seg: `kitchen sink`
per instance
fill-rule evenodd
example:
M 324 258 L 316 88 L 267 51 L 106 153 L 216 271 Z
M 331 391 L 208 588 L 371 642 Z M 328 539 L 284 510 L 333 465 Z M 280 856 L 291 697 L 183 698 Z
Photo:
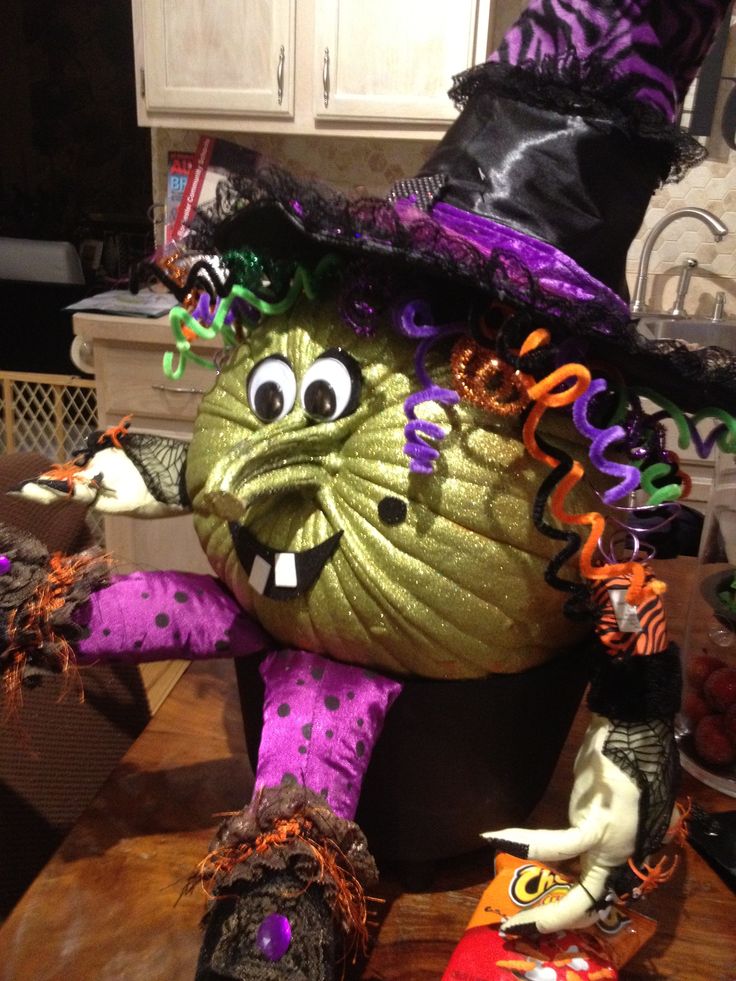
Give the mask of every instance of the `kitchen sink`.
M 660 314 L 645 314 L 639 319 L 638 330 L 646 337 L 652 339 L 671 339 L 676 338 L 698 346 L 720 346 L 736 353 L 736 320 L 724 320 L 716 321 L 693 318 L 678 318 Z

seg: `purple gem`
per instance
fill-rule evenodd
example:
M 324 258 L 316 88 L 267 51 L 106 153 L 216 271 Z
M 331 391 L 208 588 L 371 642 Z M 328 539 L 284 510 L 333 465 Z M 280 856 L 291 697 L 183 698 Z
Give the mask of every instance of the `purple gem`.
M 281 914 L 273 913 L 265 917 L 258 928 L 256 942 L 258 947 L 266 959 L 272 962 L 280 960 L 289 948 L 291 941 L 291 927 L 288 919 Z
M 0 553 L 0 575 L 4 575 L 9 573 L 12 567 L 12 563 L 8 556 Z

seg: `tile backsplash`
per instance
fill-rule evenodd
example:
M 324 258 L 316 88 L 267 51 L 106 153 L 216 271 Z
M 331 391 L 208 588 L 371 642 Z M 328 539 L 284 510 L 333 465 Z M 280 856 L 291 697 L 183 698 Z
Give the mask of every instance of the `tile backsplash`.
M 258 133 L 223 133 L 213 134 L 260 151 L 294 173 L 308 177 L 316 177 L 348 194 L 363 194 L 384 197 L 394 181 L 416 173 L 435 145 L 425 140 L 391 140 L 299 135 L 289 136 Z M 152 130 L 152 152 L 155 201 L 162 202 L 165 196 L 165 178 L 169 150 L 191 151 L 195 149 L 200 133 L 188 130 L 159 128 Z
M 708 228 L 697 219 L 689 218 L 679 220 L 665 228 L 652 251 L 646 307 L 653 311 L 669 311 L 674 303 L 677 283 L 683 263 L 688 257 L 697 260 L 698 266 L 694 269 L 685 309 L 690 316 L 710 317 L 717 292 L 725 292 L 725 317 L 736 320 L 736 157 L 721 133 L 721 121 L 726 100 L 736 84 L 736 15 L 732 15 L 729 40 L 725 52 L 711 135 L 703 141 L 709 156 L 702 164 L 690 170 L 680 183 L 666 185 L 654 195 L 640 231 L 630 250 L 627 263 L 627 274 L 630 287 L 634 284 L 643 241 L 650 230 L 666 214 L 689 205 L 706 209 L 720 218 L 730 230 L 720 243 L 715 242 Z M 682 123 L 687 127 L 692 91 L 686 103 Z

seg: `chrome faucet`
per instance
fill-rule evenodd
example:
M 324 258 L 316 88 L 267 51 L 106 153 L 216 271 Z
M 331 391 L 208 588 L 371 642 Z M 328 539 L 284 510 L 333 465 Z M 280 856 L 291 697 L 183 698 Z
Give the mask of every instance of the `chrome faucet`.
M 709 227 L 716 241 L 720 241 L 729 230 L 722 221 L 710 212 L 704 209 L 696 207 L 685 207 L 665 215 L 658 221 L 645 238 L 640 258 L 635 286 L 630 308 L 632 314 L 642 314 L 645 309 L 645 296 L 650 258 L 654 244 L 664 228 L 676 220 L 689 217 L 699 219 Z
M 691 257 L 685 260 L 682 265 L 676 291 L 676 295 L 673 307 L 670 312 L 670 316 L 686 320 L 688 316 L 685 309 L 685 303 L 687 292 L 693 271 L 698 265 L 698 261 Z

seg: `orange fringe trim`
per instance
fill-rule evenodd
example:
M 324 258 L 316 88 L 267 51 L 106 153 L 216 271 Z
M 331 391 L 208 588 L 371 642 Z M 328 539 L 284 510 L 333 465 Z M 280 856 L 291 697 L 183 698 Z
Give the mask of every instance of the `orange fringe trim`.
M 348 858 L 331 838 L 317 838 L 313 833 L 313 824 L 309 819 L 296 817 L 277 820 L 271 830 L 258 836 L 254 843 L 223 847 L 210 853 L 201 861 L 183 891 L 190 892 L 198 883 L 209 900 L 218 899 L 214 892 L 219 881 L 230 874 L 236 866 L 248 860 L 252 855 L 283 846 L 295 839 L 306 844 L 319 869 L 314 882 L 323 883 L 331 880 L 336 887 L 335 914 L 343 924 L 347 924 L 346 932 L 353 942 L 353 954 L 366 953 L 368 940 L 367 898 L 359 881 L 352 871 Z
M 85 478 L 80 478 L 80 474 L 83 468 L 76 460 L 72 460 L 62 463 L 54 463 L 47 471 L 39 476 L 43 479 L 62 481 L 66 483 L 68 496 L 73 496 L 74 484 L 76 481 Z
M 33 646 L 39 649 L 46 645 L 52 645 L 57 649 L 51 656 L 61 674 L 72 674 L 78 680 L 74 650 L 69 641 L 55 631 L 50 622 L 53 614 L 65 604 L 67 596 L 84 571 L 99 563 L 109 564 L 109 557 L 105 555 L 79 555 L 65 556 L 60 553 L 50 555 L 48 576 L 22 610 L 14 610 L 9 617 L 7 629 L 8 643 L 3 654 L 12 656 L 12 666 L 3 676 L 4 710 L 5 718 L 14 716 L 22 702 L 22 682 L 25 664 L 28 658 L 27 648 Z M 26 640 L 22 649 L 17 638 L 30 633 L 33 638 L 32 646 Z M 84 696 L 79 685 L 80 699 Z

